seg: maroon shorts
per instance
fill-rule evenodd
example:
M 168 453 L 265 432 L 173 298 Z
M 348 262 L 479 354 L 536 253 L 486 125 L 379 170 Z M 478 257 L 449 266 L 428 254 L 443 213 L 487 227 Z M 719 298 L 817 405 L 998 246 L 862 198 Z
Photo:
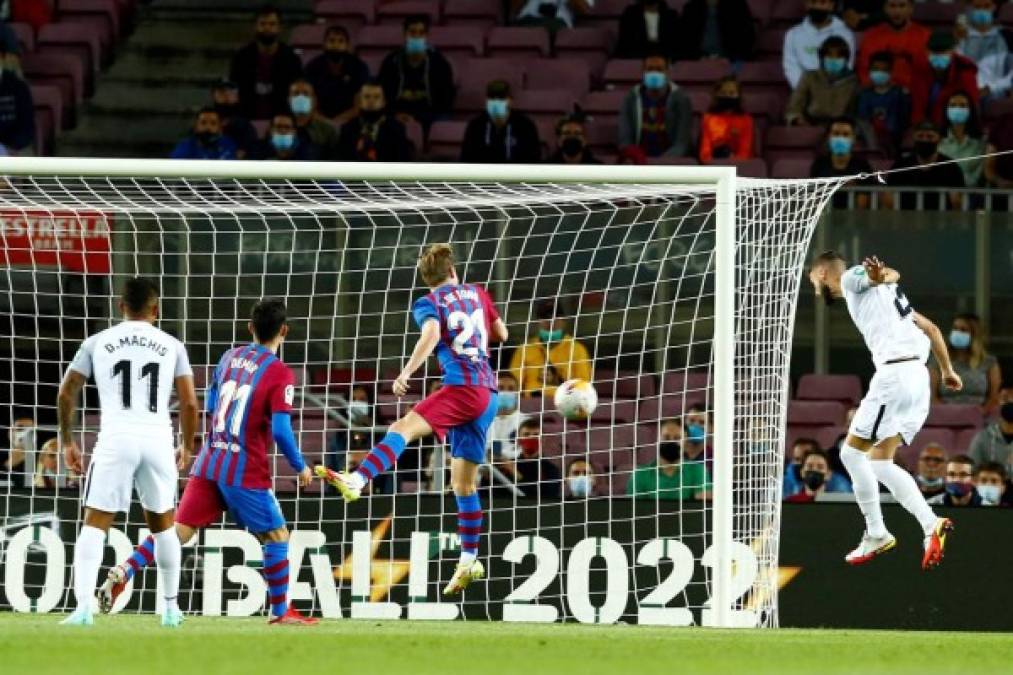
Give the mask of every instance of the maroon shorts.
M 175 515 L 175 521 L 193 528 L 203 528 L 216 522 L 221 518 L 227 508 L 216 482 L 199 476 L 191 476 L 186 485 Z
M 440 441 L 444 441 L 449 430 L 475 421 L 482 417 L 489 407 L 494 393 L 486 387 L 475 386 L 445 385 L 415 406 L 413 410 L 426 420 Z

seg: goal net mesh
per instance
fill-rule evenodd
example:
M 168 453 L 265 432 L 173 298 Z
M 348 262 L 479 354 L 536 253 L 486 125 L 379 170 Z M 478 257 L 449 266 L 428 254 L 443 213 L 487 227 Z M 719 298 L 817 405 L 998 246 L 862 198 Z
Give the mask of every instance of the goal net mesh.
M 56 446 L 56 391 L 63 372 L 82 339 L 119 321 L 118 290 L 130 275 L 151 276 L 162 292 L 159 325 L 187 345 L 200 397 L 222 351 L 249 340 L 246 322 L 253 303 L 266 295 L 284 298 L 291 328 L 280 355 L 298 376 L 293 426 L 306 461 L 339 469 L 355 466 L 389 425 L 438 383 L 437 362 L 431 358 L 400 401 L 390 390 L 419 333 L 409 313 L 413 299 L 425 293 L 414 266 L 424 244 L 451 242 L 462 279 L 488 288 L 512 336 L 490 355 L 499 375 L 513 371 L 524 389 L 515 412 L 503 407 L 494 424 L 480 492 L 486 522 L 479 554 L 487 562 L 488 580 L 468 589 L 460 602 L 444 602 L 441 593 L 458 557 L 455 504 L 450 493 L 448 449 L 429 439 L 408 448 L 393 472 L 373 483 L 371 494 L 349 506 L 318 483 L 301 490 L 282 455 L 274 454 L 275 489 L 293 531 L 291 596 L 299 609 L 325 616 L 609 622 L 679 625 L 708 624 L 713 565 L 712 462 L 721 453 L 733 461 L 732 590 L 737 626 L 777 626 L 779 504 L 794 310 L 809 242 L 820 213 L 839 181 L 736 181 L 734 442 L 717 448 L 712 437 L 716 198 L 714 185 L 546 184 L 10 177 L 0 190 L 0 258 L 3 404 L 10 410 L 0 502 L 0 561 L 3 567 L 0 607 L 22 611 L 62 611 L 72 604 L 72 545 L 81 519 L 83 479 L 68 472 Z M 259 545 L 227 518 L 185 546 L 181 607 L 195 613 L 239 615 L 266 613 Z M 554 411 L 553 385 L 571 377 L 590 377 L 599 395 L 599 406 L 585 422 L 565 421 Z M 138 504 L 110 531 L 103 569 L 125 558 L 146 533 Z M 115 610 L 151 611 L 159 604 L 156 573 L 140 572 Z M 87 458 L 99 428 L 97 394 L 87 386 L 76 431 Z

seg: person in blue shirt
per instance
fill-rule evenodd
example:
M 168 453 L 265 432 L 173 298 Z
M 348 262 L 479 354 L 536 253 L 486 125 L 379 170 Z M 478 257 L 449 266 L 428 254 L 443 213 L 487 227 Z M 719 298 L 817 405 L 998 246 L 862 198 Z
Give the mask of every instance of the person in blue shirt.
M 787 498 L 802 492 L 806 484 L 803 469 L 805 458 L 809 455 L 815 453 L 823 454 L 816 440 L 804 437 L 796 439 L 789 454 L 790 462 L 784 471 L 783 492 L 783 497 Z M 843 474 L 830 470 L 830 474 L 818 487 L 824 487 L 825 492 L 852 492 L 851 483 Z
M 859 92 L 857 107 L 857 117 L 868 126 L 870 139 L 889 155 L 893 156 L 901 141 L 911 115 L 911 99 L 909 91 L 892 81 L 894 55 L 887 51 L 881 51 L 873 54 L 870 59 L 869 76 L 870 85 Z
M 197 113 L 191 134 L 178 142 L 172 151 L 171 158 L 178 159 L 232 160 L 237 158 L 237 147 L 232 139 L 222 134 L 221 119 L 217 110 L 211 107 L 204 107 Z

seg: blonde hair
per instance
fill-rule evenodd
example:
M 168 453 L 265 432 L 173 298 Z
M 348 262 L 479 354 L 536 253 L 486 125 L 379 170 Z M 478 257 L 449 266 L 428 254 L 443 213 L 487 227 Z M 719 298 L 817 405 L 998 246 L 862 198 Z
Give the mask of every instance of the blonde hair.
M 418 270 L 425 284 L 431 288 L 439 285 L 451 277 L 455 263 L 453 250 L 449 244 L 438 243 L 431 245 L 423 251 L 418 262 Z
M 976 314 L 968 313 L 956 315 L 955 320 L 962 320 L 969 325 L 971 337 L 971 343 L 968 349 L 968 360 L 969 366 L 973 369 L 979 368 L 983 362 L 987 354 L 985 348 L 980 319 Z

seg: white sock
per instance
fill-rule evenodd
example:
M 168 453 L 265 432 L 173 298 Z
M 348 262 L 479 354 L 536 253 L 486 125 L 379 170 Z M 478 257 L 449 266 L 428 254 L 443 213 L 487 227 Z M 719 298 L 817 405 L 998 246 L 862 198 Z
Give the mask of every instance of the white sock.
M 177 600 L 181 562 L 181 544 L 173 526 L 163 531 L 152 535 L 156 546 L 154 550 L 158 573 L 165 600 L 166 609 L 177 609 Z
M 936 521 L 936 515 L 926 501 L 913 477 L 906 471 L 891 460 L 876 460 L 871 462 L 874 473 L 880 482 L 887 487 L 900 504 L 919 521 L 925 534 L 929 534 L 933 531 Z
M 360 490 L 364 488 L 368 481 L 357 471 L 351 471 L 348 477 L 349 481 L 353 487 Z
M 87 525 L 83 525 L 75 544 L 74 553 L 74 591 L 78 610 L 85 609 L 91 611 L 96 590 L 97 578 L 103 557 L 105 540 L 105 534 L 101 529 Z
M 463 564 L 471 563 L 477 559 L 477 553 L 468 551 L 468 552 L 461 550 L 459 562 Z
M 866 521 L 866 530 L 871 537 L 882 537 L 887 535 L 880 504 L 878 481 L 868 455 L 864 452 L 845 444 L 841 448 L 840 457 L 842 462 L 850 474 L 857 503 Z

